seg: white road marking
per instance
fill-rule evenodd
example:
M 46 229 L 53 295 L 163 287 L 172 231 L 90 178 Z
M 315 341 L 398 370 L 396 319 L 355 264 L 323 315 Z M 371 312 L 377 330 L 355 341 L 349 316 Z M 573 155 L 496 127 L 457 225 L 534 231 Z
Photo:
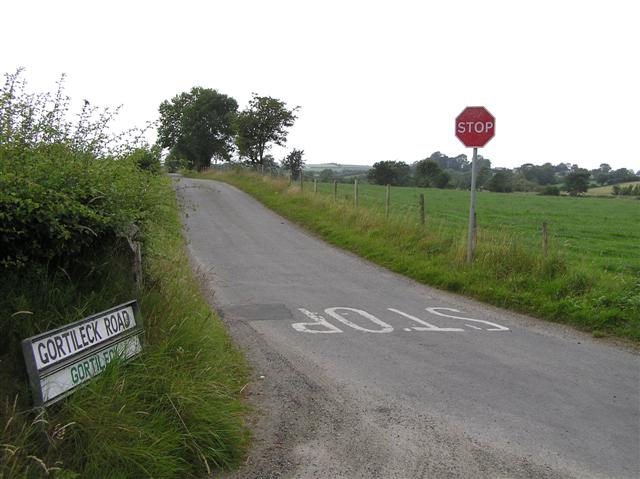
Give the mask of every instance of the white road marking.
M 408 328 L 404 330 L 425 331 L 429 331 L 452 332 L 464 332 L 465 330 L 461 328 L 441 328 L 427 322 L 421 319 L 403 312 L 399 310 L 392 308 L 387 308 L 388 310 L 398 314 L 422 325 L 421 327 Z
M 321 316 L 317 314 L 302 308 L 298 308 L 301 312 L 314 321 L 310 323 L 296 323 L 292 324 L 292 327 L 299 332 L 328 334 L 333 333 L 343 333 L 343 331 L 330 323 L 326 319 Z M 307 328 L 310 326 L 322 326 L 326 328 L 326 330 L 311 329 Z
M 394 331 L 393 327 L 375 316 L 363 310 L 347 307 L 333 307 L 323 310 L 326 314 L 355 330 L 371 333 L 389 333 Z M 343 333 L 344 331 L 327 321 L 323 316 L 303 308 L 297 309 L 313 321 L 305 323 L 301 322 L 291 324 L 296 331 L 317 334 Z M 492 322 L 444 313 L 443 311 L 461 313 L 457 309 L 441 307 L 430 307 L 425 310 L 438 316 L 465 321 L 465 326 L 473 330 L 486 331 L 508 331 L 508 328 Z M 439 327 L 419 318 L 394 308 L 387 308 L 388 310 L 422 325 L 402 328 L 406 332 L 418 331 L 423 332 L 466 332 L 464 328 L 449 328 Z M 365 318 L 380 327 L 380 329 L 369 329 L 355 323 L 346 318 L 350 313 L 354 313 Z M 485 329 L 466 322 L 480 323 L 491 327 Z
M 460 311 L 455 309 L 450 308 L 436 307 L 432 307 L 430 308 L 426 308 L 426 310 L 433 314 L 440 316 L 463 320 L 468 321 L 485 324 L 493 327 L 486 330 L 489 331 L 507 331 L 510 329 L 505 327 L 498 324 L 483 320 L 475 319 L 447 314 L 441 313 L 436 310 L 442 310 L 460 313 Z
M 389 333 L 393 331 L 393 327 L 367 312 L 365 311 L 347 307 L 334 307 L 332 308 L 327 308 L 324 312 L 335 319 L 352 328 L 361 331 L 373 333 Z M 383 329 L 377 330 L 367 329 L 356 324 L 350 321 L 336 311 L 338 310 L 347 312 L 346 315 L 350 311 L 356 313 L 380 326 Z

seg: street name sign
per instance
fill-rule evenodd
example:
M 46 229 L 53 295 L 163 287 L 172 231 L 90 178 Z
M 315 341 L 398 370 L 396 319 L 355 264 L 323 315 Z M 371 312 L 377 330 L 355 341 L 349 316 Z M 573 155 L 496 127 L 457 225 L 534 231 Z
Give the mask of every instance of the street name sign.
M 105 311 L 41 334 L 22 340 L 22 347 L 34 400 L 36 406 L 49 405 L 71 393 L 78 387 L 103 371 L 108 363 L 117 356 L 126 361 L 142 351 L 141 336 L 143 332 L 143 326 L 136 300 L 131 301 Z
M 495 136 L 495 119 L 491 113 L 483 107 L 467 107 L 460 113 L 456 119 L 456 136 L 466 147 L 483 147 Z

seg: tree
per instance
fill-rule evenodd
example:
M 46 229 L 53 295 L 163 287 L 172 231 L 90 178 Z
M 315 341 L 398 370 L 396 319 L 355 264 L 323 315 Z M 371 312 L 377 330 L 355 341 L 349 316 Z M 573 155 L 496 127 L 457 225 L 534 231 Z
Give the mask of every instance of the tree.
M 334 173 L 332 169 L 328 169 L 323 169 L 320 173 L 319 178 L 320 182 L 332 182 Z
M 538 167 L 536 173 L 537 182 L 541 185 L 549 185 L 555 183 L 555 169 L 551 163 L 548 162 Z
M 292 176 L 292 179 L 297 180 L 304 167 L 305 162 L 302 158 L 305 151 L 301 150 L 294 149 L 281 161 L 282 167 L 290 171 Z
M 624 168 L 619 169 L 615 170 L 611 170 L 608 182 L 610 184 L 614 184 L 626 182 L 636 181 L 639 179 L 634 174 L 633 170 L 628 169 Z
M 541 166 L 540 166 L 529 163 L 521 165 L 516 171 L 526 182 L 536 183 L 542 185 L 552 184 L 555 180 L 555 167 L 548 162 Z
M 463 154 L 456 157 L 449 157 L 438 150 L 430 155 L 427 159 L 433 161 L 438 164 L 441 169 L 447 169 L 457 171 L 465 171 L 469 169 L 471 165 L 466 156 Z
M 591 174 L 597 183 L 601 185 L 604 185 L 608 183 L 610 178 L 610 173 L 612 169 L 610 165 L 606 163 L 602 163 L 598 169 L 591 170 Z
M 491 176 L 491 160 L 483 157 L 482 155 L 477 155 L 477 169 L 476 186 L 481 189 L 487 182 Z M 470 179 L 469 184 L 470 186 Z
M 433 186 L 437 188 L 445 188 L 448 186 L 451 179 L 450 175 L 445 171 L 440 171 L 435 177 L 432 181 Z
M 233 125 L 233 119 L 237 111 L 238 105 L 236 100 L 215 90 L 198 87 L 193 87 L 190 92 L 184 92 L 167 101 L 162 102 L 159 108 L 160 116 L 160 123 L 158 129 L 158 144 L 164 148 L 169 148 L 172 158 L 182 158 L 186 159 L 190 167 L 198 169 L 209 166 L 212 158 L 228 160 L 232 151 Z
M 299 107 L 287 109 L 285 103 L 275 98 L 259 96 L 255 92 L 247 108 L 238 114 L 235 121 L 236 141 L 239 156 L 248 160 L 253 164 L 263 165 L 265 153 L 274 144 L 282 146 L 286 143 L 288 133 L 287 129 L 292 126 L 297 118 L 295 114 Z
M 489 191 L 496 192 L 512 192 L 512 187 L 511 181 L 514 174 L 509 170 L 505 169 L 501 169 L 496 171 L 488 182 L 486 187 Z
M 416 170 L 416 179 L 419 186 L 434 186 L 436 178 L 443 172 L 440 167 L 436 161 L 430 158 L 419 161 L 415 164 Z M 433 153 L 432 157 L 437 154 Z
M 409 165 L 401 161 L 381 161 L 374 164 L 367 174 L 367 178 L 376 184 L 383 185 L 404 186 L 408 184 L 410 179 L 410 169 Z
M 448 187 L 451 177 L 446 171 L 443 171 L 436 161 L 435 161 L 430 158 L 419 161 L 415 164 L 416 172 L 416 180 L 419 186 L 434 186 L 438 188 L 443 188 Z
M 537 177 L 536 172 L 537 166 L 530 163 L 527 163 L 522 165 L 517 169 L 524 178 L 529 181 L 537 181 Z
M 565 186 L 567 190 L 571 196 L 576 196 L 587 191 L 589 186 L 590 172 L 585 169 L 576 168 L 569 173 L 565 176 Z

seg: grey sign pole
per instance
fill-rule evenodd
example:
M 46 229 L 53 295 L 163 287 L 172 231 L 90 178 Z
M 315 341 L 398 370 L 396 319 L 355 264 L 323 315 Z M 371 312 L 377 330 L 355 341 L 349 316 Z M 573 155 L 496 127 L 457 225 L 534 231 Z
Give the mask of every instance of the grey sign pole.
M 472 167 L 471 188 L 468 231 L 467 252 L 467 264 L 471 266 L 473 257 L 473 231 L 474 227 L 475 205 L 475 197 L 477 169 L 477 148 L 473 147 Z

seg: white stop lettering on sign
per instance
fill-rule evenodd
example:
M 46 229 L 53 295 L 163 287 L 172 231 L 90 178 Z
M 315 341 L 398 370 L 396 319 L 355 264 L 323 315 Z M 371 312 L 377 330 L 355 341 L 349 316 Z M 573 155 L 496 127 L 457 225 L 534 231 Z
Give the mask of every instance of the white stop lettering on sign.
M 457 132 L 462 134 L 467 133 L 476 133 L 478 134 L 487 132 L 491 130 L 495 125 L 491 122 L 476 122 L 468 121 L 466 122 L 459 122 L 457 126 Z

